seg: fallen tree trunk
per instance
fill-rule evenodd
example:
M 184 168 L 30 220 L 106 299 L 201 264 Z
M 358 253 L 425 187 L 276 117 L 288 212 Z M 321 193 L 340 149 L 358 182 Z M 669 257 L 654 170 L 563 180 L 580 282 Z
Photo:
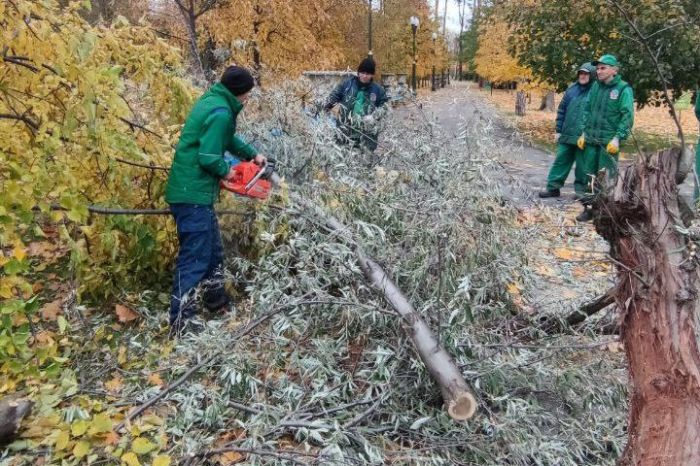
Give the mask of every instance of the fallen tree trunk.
M 440 388 L 449 415 L 456 420 L 465 420 L 470 418 L 474 415 L 477 406 L 475 398 L 471 393 L 461 373 L 449 354 L 438 342 L 425 322 L 417 313 L 406 297 L 387 275 L 385 271 L 375 262 L 366 256 L 359 248 L 356 252 L 362 269 L 367 279 L 375 289 L 381 291 L 385 298 L 410 327 L 410 336 L 421 359 Z
M 700 462 L 700 352 L 698 344 L 699 332 L 697 301 L 698 270 L 693 243 L 675 228 L 682 225 L 675 177 L 679 156 L 678 150 L 665 150 L 623 170 L 611 191 L 602 195 L 595 221 L 596 230 L 610 243 L 612 256 L 618 265 L 615 297 L 620 313 L 620 333 L 628 360 L 631 380 L 628 444 L 619 464 L 639 466 L 697 466 Z
M 313 212 L 314 217 L 321 218 L 332 232 L 341 236 L 354 247 L 355 254 L 366 278 L 375 290 L 381 292 L 386 300 L 410 328 L 409 335 L 421 359 L 439 387 L 449 416 L 459 421 L 470 419 L 476 413 L 477 403 L 461 373 L 449 354 L 439 343 L 426 323 L 416 311 L 403 293 L 376 262 L 365 254 L 362 249 L 351 236 L 348 228 L 335 218 L 327 214 L 318 206 L 292 193 L 290 197 L 295 204 Z M 275 175 L 271 181 L 279 185 L 280 179 Z

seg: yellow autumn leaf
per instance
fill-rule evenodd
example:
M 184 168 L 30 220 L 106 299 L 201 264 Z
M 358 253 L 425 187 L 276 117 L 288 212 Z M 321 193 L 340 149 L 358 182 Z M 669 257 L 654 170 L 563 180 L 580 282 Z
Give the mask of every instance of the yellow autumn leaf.
M 112 421 L 108 415 L 104 413 L 100 413 L 95 415 L 90 425 L 89 434 L 92 435 L 100 433 L 111 432 L 113 425 Z
M 163 387 L 164 383 L 159 374 L 160 373 L 153 373 L 148 376 L 148 382 L 152 385 Z
M 0 279 L 0 298 L 6 299 L 10 299 L 14 295 L 13 288 L 13 283 L 8 278 Z
M 574 252 L 568 249 L 564 248 L 556 248 L 553 252 L 556 257 L 560 259 L 567 260 L 572 260 L 575 256 Z
M 59 433 L 59 434 L 56 440 L 55 447 L 56 450 L 59 451 L 66 449 L 68 445 L 70 438 L 69 432 L 65 430 L 64 430 Z
M 122 345 L 122 346 L 119 347 L 118 351 L 117 362 L 121 365 L 125 364 L 127 360 L 126 353 L 126 347 Z
M 104 383 L 105 389 L 109 392 L 113 394 L 120 392 L 123 386 L 123 380 L 121 376 L 117 375 L 112 379 Z
M 72 452 L 75 457 L 79 459 L 87 455 L 90 450 L 90 443 L 86 441 L 78 441 L 74 447 Z
M 127 452 L 121 456 L 121 461 L 128 466 L 141 466 L 140 462 L 139 462 L 138 458 L 134 452 Z
M 88 428 L 88 422 L 84 420 L 79 420 L 74 422 L 73 422 L 71 426 L 71 433 L 74 437 L 78 437 L 84 435 Z
M 156 457 L 155 457 L 152 463 L 152 466 L 170 466 L 171 462 L 171 460 L 170 456 L 166 455 L 160 455 Z
M 143 437 L 139 437 L 134 440 L 131 447 L 132 451 L 138 454 L 146 454 L 158 447 L 153 443 Z
M 26 257 L 26 249 L 20 246 L 21 245 L 16 245 L 13 250 L 13 257 L 18 260 L 21 261 Z
M 520 293 L 520 288 L 518 284 L 516 283 L 509 283 L 511 284 L 507 285 L 507 292 L 512 295 L 519 295 Z

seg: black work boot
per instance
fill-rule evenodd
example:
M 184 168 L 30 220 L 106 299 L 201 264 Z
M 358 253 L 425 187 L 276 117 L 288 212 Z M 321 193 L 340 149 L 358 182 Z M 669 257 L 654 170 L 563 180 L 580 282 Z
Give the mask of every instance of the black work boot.
M 209 312 L 218 313 L 225 313 L 231 311 L 233 304 L 233 300 L 227 292 L 221 287 L 205 293 L 203 299 L 204 306 Z
M 554 189 L 552 190 L 548 190 L 540 191 L 537 195 L 541 198 L 547 198 L 560 197 L 560 190 L 558 189 Z
M 593 213 L 591 208 L 587 206 L 584 206 L 584 211 L 576 217 L 576 221 L 581 222 L 588 222 L 592 220 L 593 220 Z

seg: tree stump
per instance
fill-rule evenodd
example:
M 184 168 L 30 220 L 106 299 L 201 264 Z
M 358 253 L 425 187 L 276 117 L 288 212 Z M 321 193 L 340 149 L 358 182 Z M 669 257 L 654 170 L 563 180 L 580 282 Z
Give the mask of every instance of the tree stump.
M 517 116 L 525 116 L 526 112 L 526 95 L 523 91 L 519 91 L 516 93 L 515 112 Z
M 543 95 L 541 105 L 538 111 L 545 111 L 543 110 L 551 111 L 555 111 L 555 93 L 551 91 Z
M 616 288 L 614 294 L 620 314 L 620 332 L 629 364 L 631 382 L 628 444 L 620 464 L 626 466 L 695 466 L 700 464 L 700 362 L 697 297 L 698 269 L 694 243 L 675 227 L 682 226 L 677 187 L 675 182 L 680 150 L 666 150 L 648 157 L 621 171 L 613 186 L 602 194 L 595 220 L 596 229 L 610 244 L 612 256 L 618 263 Z

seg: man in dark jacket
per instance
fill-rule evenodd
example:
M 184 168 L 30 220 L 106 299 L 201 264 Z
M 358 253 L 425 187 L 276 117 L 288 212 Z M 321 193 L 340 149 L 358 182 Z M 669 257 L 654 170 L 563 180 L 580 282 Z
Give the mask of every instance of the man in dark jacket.
M 329 97 L 324 110 L 330 110 L 339 104 L 339 121 L 344 140 L 365 148 L 372 152 L 376 149 L 378 136 L 377 123 L 379 118 L 383 115 L 381 111 L 387 101 L 386 94 L 382 86 L 376 84 L 373 80 L 376 70 L 376 64 L 372 58 L 368 57 L 361 62 L 358 68 L 358 75 L 347 79 L 336 87 Z
M 584 196 L 587 181 L 583 163 L 581 159 L 583 153 L 576 145 L 577 140 L 583 130 L 583 114 L 591 86 L 596 76 L 595 67 L 590 63 L 586 63 L 579 68 L 576 82 L 569 87 L 559 105 L 557 115 L 555 140 L 558 144 L 557 154 L 548 176 L 546 190 L 539 193 L 539 198 L 560 197 L 560 189 L 564 184 L 573 164 L 576 163 L 574 185 L 577 198 Z
M 619 63 L 616 57 L 612 55 L 603 55 L 599 60 L 592 63 L 596 66 L 598 80 L 592 86 L 587 104 L 584 113 L 584 129 L 577 143 L 580 149 L 584 150 L 583 159 L 585 163 L 587 179 L 591 180 L 602 170 L 606 170 L 608 176 L 612 178 L 617 176 L 617 160 L 621 142 L 630 136 L 634 121 L 634 99 L 632 87 L 619 76 Z M 593 190 L 587 189 L 589 196 L 584 201 L 584 211 L 577 217 L 577 221 L 590 221 L 594 217 L 591 210 Z
M 233 171 L 223 157 L 227 151 L 239 158 L 262 164 L 267 159 L 235 135 L 237 115 L 242 111 L 250 90 L 254 87 L 254 79 L 246 69 L 233 66 L 226 69 L 219 83 L 212 86 L 195 104 L 188 117 L 182 130 L 168 179 L 165 198 L 175 219 L 180 247 L 175 269 L 170 312 L 170 325 L 173 332 L 179 333 L 187 326 L 196 331 L 194 291 L 199 284 L 203 284 L 203 304 L 210 310 L 219 310 L 228 306 L 230 299 L 223 287 L 223 250 L 219 228 L 213 205 L 219 194 L 219 181 L 232 177 Z

